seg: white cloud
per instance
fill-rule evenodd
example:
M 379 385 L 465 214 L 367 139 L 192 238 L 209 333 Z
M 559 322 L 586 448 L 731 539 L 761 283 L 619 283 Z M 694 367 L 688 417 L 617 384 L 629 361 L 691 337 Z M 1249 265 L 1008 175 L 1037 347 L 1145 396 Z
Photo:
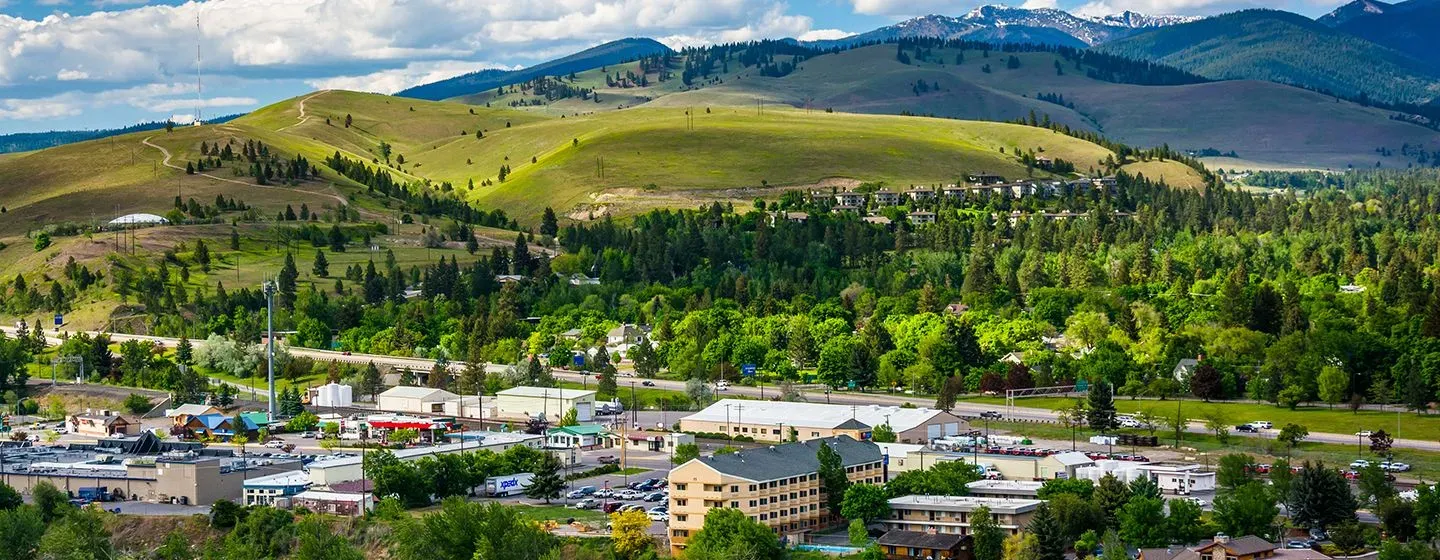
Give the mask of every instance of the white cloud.
M 305 81 L 307 84 L 318 89 L 340 89 L 388 94 L 392 94 L 410 87 L 485 69 L 496 68 L 508 69 L 515 68 L 491 63 L 447 60 L 447 61 L 413 62 L 408 64 L 403 68 L 383 70 L 363 75 L 330 77 Z
M 833 40 L 840 39 L 854 35 L 853 33 L 837 29 L 820 29 L 818 30 L 812 30 L 802 34 L 796 38 L 802 41 L 812 41 Z
M 1058 4 L 1056 0 L 1026 0 L 1021 7 L 1027 9 L 1057 8 Z
M 56 74 L 56 79 L 60 81 L 69 81 L 84 80 L 89 78 L 89 74 L 82 70 L 70 69 L 62 69 Z
M 257 99 L 250 97 L 211 97 L 196 101 L 194 84 L 160 84 L 156 83 L 90 93 L 73 91 L 40 98 L 10 98 L 0 99 L 0 119 L 33 120 L 80 115 L 87 110 L 101 110 L 118 106 L 126 106 L 155 113 L 169 113 L 185 109 L 193 110 L 198 105 L 202 107 L 247 107 L 259 104 Z
M 956 15 L 967 11 L 985 2 L 977 0 L 849 0 L 855 13 L 869 15 L 900 17 L 909 17 L 933 14 Z

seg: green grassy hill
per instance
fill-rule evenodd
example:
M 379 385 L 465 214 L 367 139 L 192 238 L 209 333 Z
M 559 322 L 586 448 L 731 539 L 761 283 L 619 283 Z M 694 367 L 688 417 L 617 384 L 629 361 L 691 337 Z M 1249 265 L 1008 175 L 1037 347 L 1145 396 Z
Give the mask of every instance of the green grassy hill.
M 1416 103 L 1423 103 L 1440 95 L 1440 75 L 1434 67 L 1402 53 L 1358 37 L 1332 29 L 1300 15 L 1274 10 L 1246 10 L 1189 23 L 1161 28 L 1101 46 L 1101 50 L 1133 58 L 1161 62 L 1216 79 L 1257 79 L 1302 85 L 1353 97 L 1363 94 L 1375 99 Z
M 1399 155 L 1401 144 L 1440 145 L 1440 132 L 1390 119 L 1390 113 L 1298 88 L 1257 80 L 1235 80 L 1172 86 L 1121 84 L 1090 78 L 1093 67 L 1080 67 L 1051 52 L 1015 53 L 1021 67 L 1010 70 L 1000 52 L 987 58 L 978 50 L 935 49 L 930 62 L 899 63 L 892 45 L 880 45 L 810 58 L 789 75 L 774 79 L 736 71 L 719 82 L 682 91 L 669 82 L 645 90 L 655 97 L 646 107 L 754 106 L 756 98 L 775 104 L 878 114 L 915 113 L 964 119 L 1013 120 L 1035 114 L 1137 146 L 1169 145 L 1176 148 L 1233 150 L 1246 160 L 1260 165 L 1332 168 L 1384 166 L 1403 167 L 1411 162 Z M 1059 94 L 1074 108 L 1036 99 L 1040 94 Z M 1378 147 L 1387 147 L 1395 154 L 1384 158 L 1375 153 Z M 926 83 L 928 89 L 918 92 L 917 82 Z M 957 55 L 963 55 L 963 64 L 953 64 Z

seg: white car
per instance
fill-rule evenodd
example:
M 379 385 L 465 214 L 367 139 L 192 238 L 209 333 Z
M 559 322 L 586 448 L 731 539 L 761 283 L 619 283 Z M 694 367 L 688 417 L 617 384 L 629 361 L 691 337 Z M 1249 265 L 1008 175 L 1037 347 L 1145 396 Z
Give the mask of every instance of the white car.
M 1203 508 L 1208 505 L 1207 501 L 1199 498 L 1191 497 L 1184 497 L 1176 499 L 1187 501 L 1195 505 Z
M 1363 430 L 1355 433 L 1356 437 L 1363 437 L 1367 438 L 1372 436 L 1374 432 L 1367 430 Z
M 728 381 L 721 380 L 716 382 L 715 387 L 715 391 L 725 391 L 729 389 L 730 385 Z
M 1120 427 L 1129 428 L 1139 428 L 1142 426 L 1141 423 L 1133 418 L 1121 418 L 1118 423 Z
M 1406 463 L 1400 462 L 1394 462 L 1389 464 L 1388 471 L 1393 472 L 1406 472 L 1411 470 L 1411 466 Z
M 1254 428 L 1258 430 L 1263 429 L 1273 429 L 1273 424 L 1268 421 L 1252 421 L 1249 425 Z
M 649 511 L 651 512 L 647 512 L 647 516 L 653 521 L 657 521 L 668 522 L 670 515 L 666 512 Z
M 270 448 L 284 448 L 287 444 L 282 440 L 274 439 L 265 443 L 265 447 Z
M 1370 467 L 1370 462 L 1366 460 L 1360 459 L 1362 460 L 1356 460 L 1349 464 L 1350 468 L 1357 471 L 1363 469 Z

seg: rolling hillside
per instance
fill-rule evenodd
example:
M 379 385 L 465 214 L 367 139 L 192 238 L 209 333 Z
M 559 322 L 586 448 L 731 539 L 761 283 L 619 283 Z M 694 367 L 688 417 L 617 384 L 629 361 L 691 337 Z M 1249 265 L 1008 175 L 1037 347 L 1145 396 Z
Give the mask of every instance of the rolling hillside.
M 1360 37 L 1409 55 L 1436 67 L 1440 67 L 1440 21 L 1440 0 L 1413 0 L 1392 4 L 1363 0 L 1357 0 L 1337 10 L 1332 18 L 1322 18 L 1322 23 L 1330 23 L 1338 30 Z
M 473 94 L 503 86 L 524 82 L 540 76 L 559 76 L 666 52 L 670 49 L 659 42 L 646 38 L 628 38 L 603 44 L 571 55 L 519 70 L 484 70 L 410 88 L 397 93 L 398 96 L 430 100 L 438 100 Z
M 333 208 L 342 201 L 381 211 L 384 201 L 358 196 L 365 188 L 326 169 L 320 181 L 307 181 L 296 187 L 260 186 L 228 169 L 213 170 L 211 178 L 161 166 L 163 147 L 176 165 L 200 158 L 199 143 L 258 140 L 286 159 L 300 154 L 316 164 L 335 153 L 373 168 L 385 167 L 380 143 L 391 145 L 390 173 L 399 181 L 429 184 L 439 192 L 443 182 L 486 209 L 498 208 L 525 221 L 534 221 L 547 205 L 576 216 L 626 214 L 661 206 L 690 206 L 715 199 L 747 203 L 758 196 L 778 196 L 783 189 L 829 181 L 879 181 L 899 185 L 951 182 L 966 171 L 987 170 L 1021 178 L 1026 172 L 1013 150 L 1033 149 L 1089 167 L 1108 157 L 1111 152 L 1093 144 L 1037 128 L 1007 124 L 879 115 L 832 114 L 777 108 L 758 115 L 746 108 L 716 107 L 688 119 L 683 109 L 648 107 L 554 119 L 536 113 L 327 90 L 276 104 L 226 124 L 120 136 L 0 159 L 0 204 L 8 206 L 8 227 L 0 228 L 0 237 L 18 234 L 38 224 L 98 220 L 130 212 L 165 213 L 176 195 L 210 202 L 217 193 L 249 203 L 269 215 L 286 204 Z M 502 165 L 511 169 L 505 182 L 498 177 Z
M 1426 102 L 1440 94 L 1440 72 L 1433 66 L 1398 51 L 1328 27 L 1297 14 L 1270 10 L 1246 10 L 1189 23 L 1159 28 L 1103 45 L 1101 50 L 1126 57 L 1160 62 L 1215 79 L 1238 80 L 1252 79 L 1294 84 L 1351 97 L 1367 96 L 1378 100 L 1418 103 Z
M 936 50 L 930 62 L 899 63 L 892 45 L 880 45 L 810 58 L 796 72 L 780 78 L 728 77 L 722 83 L 658 97 L 647 106 L 691 107 L 752 104 L 757 97 L 774 103 L 857 112 L 880 114 L 910 113 L 979 120 L 1015 120 L 1035 114 L 1072 127 L 1092 131 L 1135 146 L 1169 145 L 1180 149 L 1235 151 L 1252 163 L 1340 169 L 1351 165 L 1404 167 L 1409 161 L 1397 155 L 1402 143 L 1440 145 L 1440 132 L 1393 120 L 1387 111 L 1364 107 L 1305 90 L 1262 81 L 1225 81 L 1173 86 L 1119 84 L 1090 78 L 1093 68 L 1076 69 L 1074 62 L 1052 52 L 1014 53 L 1021 67 L 1006 69 L 1006 54 L 963 51 L 964 63 L 955 66 L 956 50 Z M 1066 106 L 1038 99 L 1040 94 L 1063 96 Z M 1392 149 L 1396 155 L 1381 157 L 1375 152 L 1380 146 Z M 662 93 L 663 86 L 650 89 L 651 94 Z M 926 91 L 918 91 L 918 83 L 926 84 Z M 1055 72 L 1058 61 L 1064 73 Z

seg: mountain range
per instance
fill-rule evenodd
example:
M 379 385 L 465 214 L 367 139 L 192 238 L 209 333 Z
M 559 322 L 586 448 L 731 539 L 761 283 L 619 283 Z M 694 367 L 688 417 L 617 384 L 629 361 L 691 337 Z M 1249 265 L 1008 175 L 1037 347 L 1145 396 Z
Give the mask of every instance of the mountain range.
M 1138 33 L 1143 30 L 1192 21 L 1199 18 L 1184 16 L 1152 16 L 1129 11 L 1101 17 L 1087 18 L 1074 15 L 1062 10 L 1050 8 L 1030 9 L 1009 7 L 1002 5 L 986 5 L 974 9 L 962 16 L 927 15 L 841 39 L 808 43 L 817 47 L 826 48 L 922 37 L 1005 43 L 1031 43 L 1082 48 L 1101 44 Z

